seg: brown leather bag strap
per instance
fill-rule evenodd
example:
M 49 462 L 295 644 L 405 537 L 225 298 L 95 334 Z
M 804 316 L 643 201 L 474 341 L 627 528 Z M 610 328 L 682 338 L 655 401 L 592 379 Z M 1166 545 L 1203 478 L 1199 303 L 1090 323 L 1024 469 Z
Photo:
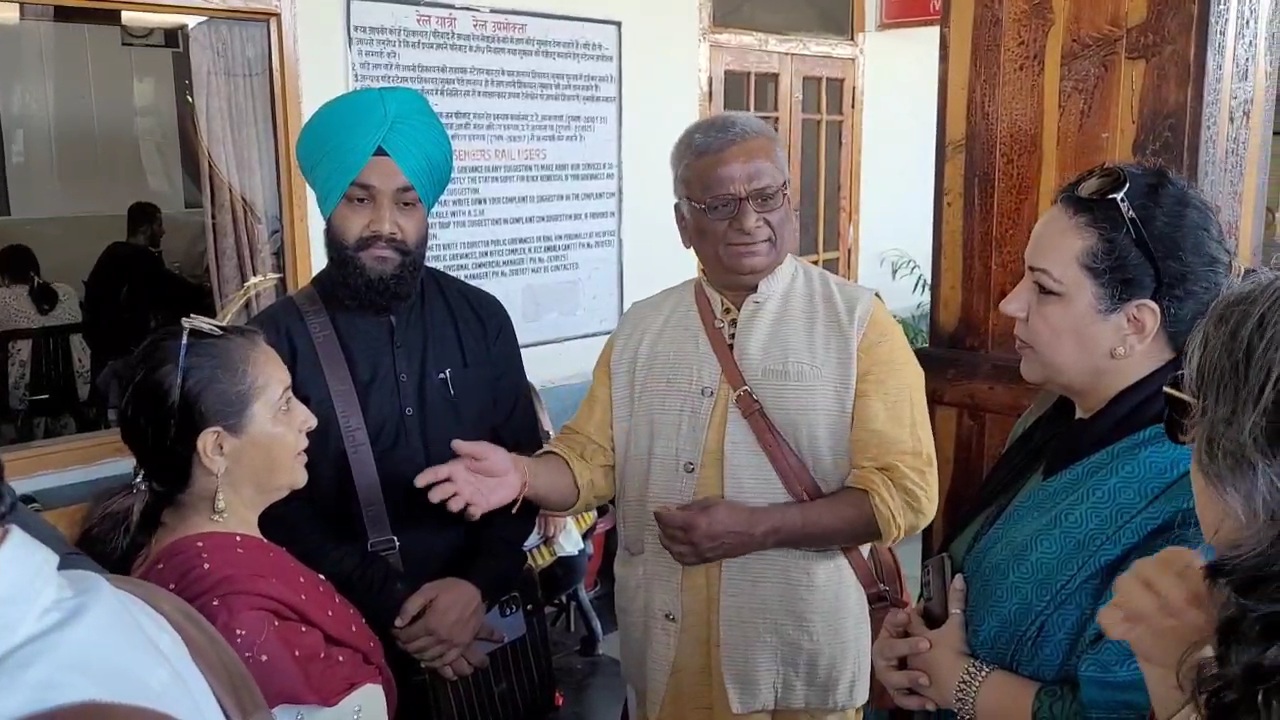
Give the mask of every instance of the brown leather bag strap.
M 356 389 L 331 320 L 316 290 L 309 284 L 292 296 L 302 314 L 320 362 L 343 439 L 366 530 L 368 551 L 383 555 L 398 572 L 403 570 L 399 541 L 392 530 L 383 494 L 379 475 Z
M 732 399 L 755 436 L 761 448 L 791 497 L 799 503 L 822 498 L 824 494 L 809 469 L 767 414 L 758 398 L 750 388 L 717 321 L 716 315 L 702 282 L 695 282 L 695 301 L 706 336 L 733 393 Z M 870 563 L 859 547 L 844 549 L 844 553 L 868 597 L 869 607 L 875 608 L 890 605 L 905 607 L 907 603 L 900 595 L 902 591 L 897 580 L 889 577 L 890 568 L 883 567 L 888 561 L 897 566 L 896 559 L 881 557 L 890 551 L 874 545 Z
M 119 589 L 129 593 L 145 603 L 165 619 L 182 640 L 196 665 L 205 679 L 228 720 L 271 720 L 272 714 L 263 695 L 247 667 L 213 626 L 193 608 L 178 597 L 159 587 L 135 578 L 105 574 L 106 579 Z

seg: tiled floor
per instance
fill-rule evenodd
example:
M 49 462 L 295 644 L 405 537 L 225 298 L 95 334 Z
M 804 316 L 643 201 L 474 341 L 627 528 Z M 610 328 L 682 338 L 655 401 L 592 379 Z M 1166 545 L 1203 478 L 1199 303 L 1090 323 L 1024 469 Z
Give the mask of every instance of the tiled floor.
M 618 633 L 610 632 L 602 646 L 605 655 L 597 658 L 581 658 L 574 651 L 577 640 L 563 631 L 553 631 L 557 651 L 556 670 L 566 702 L 555 720 L 615 720 L 619 717 L 626 690 L 618 660 Z M 919 587 L 920 564 L 920 537 L 906 539 L 898 548 L 910 588 L 914 594 Z M 603 595 L 596 600 L 607 633 L 614 628 L 611 595 Z

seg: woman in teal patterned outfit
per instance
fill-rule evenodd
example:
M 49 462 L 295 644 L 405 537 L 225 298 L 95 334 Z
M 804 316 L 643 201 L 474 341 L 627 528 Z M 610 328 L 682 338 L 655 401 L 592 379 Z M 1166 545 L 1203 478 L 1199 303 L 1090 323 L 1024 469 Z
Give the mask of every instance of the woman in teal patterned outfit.
M 951 712 L 965 720 L 1146 719 L 1150 706 L 1140 669 L 1127 645 L 1105 639 L 1095 621 L 1116 577 L 1137 559 L 1173 545 L 1198 546 L 1201 542 L 1189 483 L 1190 451 L 1164 437 L 1162 388 L 1180 369 L 1180 352 L 1193 327 L 1220 292 L 1231 273 L 1231 255 L 1211 206 L 1182 180 L 1162 168 L 1128 165 L 1094 168 L 1066 186 L 1035 227 L 1024 255 L 1025 274 L 999 307 L 1012 320 L 1023 379 L 1046 390 L 1046 398 L 1020 420 L 1007 447 L 969 503 L 944 545 L 962 579 L 952 585 L 950 616 L 945 626 L 931 632 L 913 611 L 893 616 L 872 649 L 877 673 L 903 709 Z

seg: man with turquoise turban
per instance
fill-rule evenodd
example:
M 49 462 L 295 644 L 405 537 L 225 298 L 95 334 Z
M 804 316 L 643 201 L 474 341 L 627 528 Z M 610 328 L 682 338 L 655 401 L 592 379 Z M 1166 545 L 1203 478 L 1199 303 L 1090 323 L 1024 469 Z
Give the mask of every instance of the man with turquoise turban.
M 445 193 L 453 172 L 453 149 L 444 124 L 421 93 L 404 87 L 357 89 L 326 102 L 304 125 L 297 142 L 297 160 L 324 217 L 328 263 L 311 284 L 331 320 L 357 392 L 377 470 L 374 482 L 381 490 L 390 522 L 393 543 L 371 543 L 355 484 L 366 477 L 354 477 L 324 371 L 298 302 L 285 297 L 252 319 L 293 372 L 293 393 L 319 417 L 307 454 L 308 485 L 270 508 L 261 520 L 264 534 L 324 576 L 355 605 L 384 640 L 400 693 L 398 717 L 431 718 L 434 704 L 419 678 L 423 667 L 448 679 L 469 675 L 486 662 L 473 643 L 492 632 L 483 625 L 484 608 L 515 590 L 526 560 L 522 545 L 533 529 L 538 508 L 516 502 L 510 510 L 473 523 L 429 503 L 412 482 L 422 469 L 452 459 L 452 440 L 490 440 L 518 453 L 532 453 L 541 447 L 540 429 L 511 318 L 491 294 L 424 264 L 429 232 L 428 213 Z M 398 545 L 398 554 L 370 551 Z

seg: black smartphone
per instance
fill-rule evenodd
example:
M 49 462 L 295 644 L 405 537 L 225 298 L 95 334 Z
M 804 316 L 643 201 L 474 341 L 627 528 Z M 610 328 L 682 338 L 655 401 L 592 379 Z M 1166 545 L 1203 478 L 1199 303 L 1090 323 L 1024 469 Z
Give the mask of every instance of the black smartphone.
M 946 552 L 933 557 L 923 564 L 921 579 L 921 606 L 922 616 L 929 629 L 936 629 L 946 623 L 949 615 L 948 598 L 950 585 L 954 577 L 952 560 Z

